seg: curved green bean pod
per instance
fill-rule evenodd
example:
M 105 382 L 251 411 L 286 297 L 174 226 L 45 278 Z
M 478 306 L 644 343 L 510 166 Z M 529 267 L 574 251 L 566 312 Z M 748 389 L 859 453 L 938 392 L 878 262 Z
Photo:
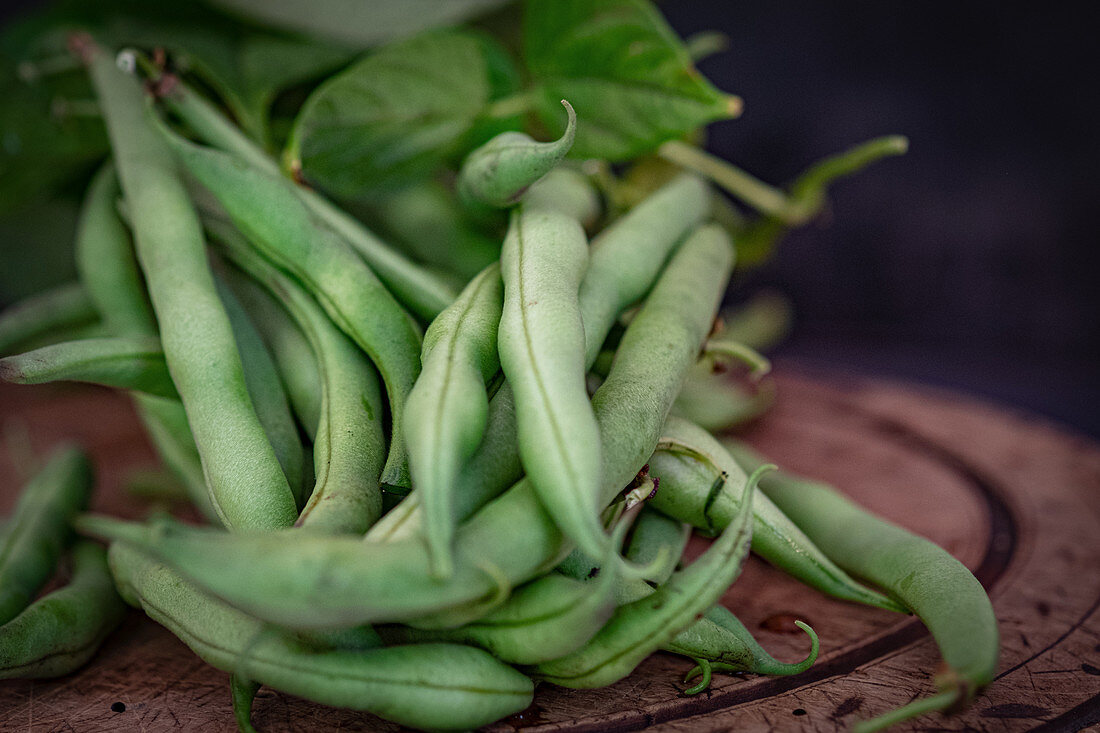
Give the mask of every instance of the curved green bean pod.
M 269 351 L 293 411 L 299 423 L 311 441 L 315 440 L 322 408 L 321 381 L 317 359 L 307 337 L 279 302 L 250 277 L 238 277 L 231 267 L 226 273 L 234 293 L 245 308 Z M 207 224 L 208 231 L 216 238 L 218 233 Z
M 817 658 L 819 651 L 819 640 L 812 628 L 800 620 L 794 623 L 810 637 L 811 649 L 801 662 L 781 663 L 765 651 L 735 615 L 723 606 L 715 605 L 698 621 L 680 633 L 662 648 L 668 651 L 711 663 L 711 668 L 716 671 L 741 672 L 774 676 L 785 676 L 798 674 L 810 668 Z M 698 666 L 685 677 L 685 683 L 695 676 Z
M 247 390 L 258 419 L 274 450 L 275 454 L 298 505 L 304 504 L 304 455 L 296 424 L 291 412 L 288 399 L 273 360 L 249 315 L 225 280 L 227 267 L 222 266 L 215 274 L 215 286 L 230 322 L 240 356 Z
M 564 214 L 524 203 L 514 211 L 501 253 L 501 273 L 504 284 L 504 303 L 497 336 L 501 367 L 514 393 L 520 457 L 528 478 L 540 500 L 563 532 L 591 556 L 605 556 L 608 540 L 598 519 L 600 495 L 600 430 L 587 394 L 584 359 L 585 333 L 576 296 L 588 259 L 587 240 L 578 222 Z
M 591 367 L 620 312 L 645 296 L 673 251 L 683 238 L 706 214 L 710 194 L 705 184 L 695 176 L 681 175 L 660 189 L 606 229 L 591 242 L 588 266 L 578 297 L 585 332 L 586 368 Z M 490 401 L 488 419 L 482 442 L 458 477 L 455 492 L 455 517 L 461 522 L 514 483 L 523 473 L 518 451 L 513 391 L 506 381 Z M 385 516 L 367 536 L 371 541 L 389 541 L 418 534 L 424 516 L 415 490 L 398 508 Z
M 576 115 L 572 106 L 564 99 L 560 101 L 565 108 L 568 118 L 566 130 L 558 140 L 542 143 L 521 132 L 502 132 L 468 154 L 463 162 L 457 178 L 456 189 L 461 202 L 475 210 L 479 207 L 507 208 L 517 203 L 529 187 L 553 169 L 564 157 L 572 146 L 576 129 Z
M 363 261 L 330 229 L 321 224 L 296 195 L 289 183 L 248 166 L 225 153 L 188 142 L 161 123 L 157 126 L 177 156 L 202 185 L 211 191 L 228 213 L 237 227 L 268 259 L 297 278 L 316 297 L 335 324 L 366 352 L 382 375 L 390 403 L 392 438 L 383 478 L 387 484 L 408 486 L 407 463 L 402 435 L 404 402 L 420 370 L 420 337 L 417 326 Z
M 86 506 L 92 486 L 92 469 L 85 454 L 74 446 L 66 445 L 54 449 L 47 462 L 29 481 L 22 490 L 5 531 L 0 539 L 0 624 L 7 623 L 26 608 L 38 590 L 53 574 L 60 554 L 71 539 L 70 520 Z
M 405 621 L 495 595 L 501 578 L 519 584 L 553 568 L 572 548 L 539 504 L 528 481 L 523 480 L 476 513 L 455 535 L 455 572 L 444 581 L 430 577 L 427 549 L 419 536 L 379 544 L 297 531 L 291 543 L 287 532 L 227 533 L 166 523 L 151 527 L 95 516 L 77 518 L 81 532 L 125 542 L 168 563 L 220 598 L 262 619 L 291 628 L 336 628 L 368 622 Z M 609 504 L 646 463 L 656 446 L 675 395 L 708 334 L 731 269 L 733 251 L 728 238 L 718 227 L 701 227 L 679 248 L 623 337 L 611 373 L 592 399 L 604 443 L 602 501 Z
M 72 672 L 88 661 L 108 634 L 121 622 L 125 612 L 125 607 L 115 590 L 107 565 L 105 548 L 88 541 L 80 541 L 73 548 L 73 573 L 70 583 L 32 603 L 16 617 L 0 627 L 0 678 L 41 678 L 61 676 Z
M 137 391 L 161 397 L 178 398 L 178 394 L 167 368 L 159 339 L 148 336 L 123 336 L 69 341 L 42 347 L 32 351 L 0 359 L 0 379 L 13 383 L 30 385 L 59 381 L 72 381 L 92 383 L 114 388 Z
M 430 321 L 452 301 L 455 295 L 454 290 L 434 274 L 415 264 L 371 232 L 360 222 L 313 190 L 286 182 L 288 189 L 347 244 L 354 250 L 402 304 L 421 318 Z M 280 178 L 279 166 L 268 155 L 209 103 L 185 84 L 177 81 L 161 99 L 169 109 L 190 126 L 203 140 L 245 162 L 255 170 L 274 178 Z M 145 68 L 156 76 L 161 73 L 158 69 Z
M 669 419 L 662 437 L 664 448 L 656 451 L 650 462 L 650 472 L 661 479 L 661 487 L 650 502 L 656 509 L 705 531 L 714 532 L 722 529 L 740 509 L 740 498 L 735 491 L 745 473 L 722 445 L 703 429 L 675 417 Z M 885 609 L 904 612 L 894 601 L 856 582 L 824 554 L 802 530 L 765 496 L 757 496 L 754 505 L 753 551 L 771 563 L 802 582 L 828 595 Z
M 127 601 L 142 608 L 153 619 L 170 630 L 206 662 L 218 668 L 287 693 L 329 705 L 367 711 L 404 725 L 430 729 L 455 730 L 475 728 L 527 707 L 534 691 L 530 680 L 478 649 L 451 644 L 418 644 L 358 651 L 319 650 L 303 645 L 290 636 L 264 628 L 260 622 L 208 596 L 169 569 L 125 547 L 113 544 L 109 555 L 112 571 Z
M 256 253 L 240 235 L 230 229 L 208 223 L 231 259 L 284 305 L 309 342 L 316 357 L 321 394 L 320 414 L 313 447 L 315 486 L 295 525 L 338 533 L 361 534 L 381 515 L 382 501 L 380 483 L 385 457 L 385 439 L 382 423 L 383 402 L 377 373 L 366 357 L 328 318 L 316 302 L 296 283 Z
M 895 596 L 924 622 L 939 647 L 947 669 L 935 678 L 941 694 L 914 702 L 874 720 L 861 723 L 855 727 L 864 733 L 875 731 L 917 715 L 964 705 L 993 679 L 999 656 L 999 637 L 997 620 L 986 591 L 970 571 L 949 553 L 932 542 L 867 512 L 827 485 L 780 472 L 772 477 L 762 488 L 818 546 L 845 570 L 878 586 Z M 741 443 L 730 445 L 739 463 L 750 467 L 761 459 Z
M 78 37 L 73 45 L 88 67 L 106 121 L 118 172 L 133 223 L 138 254 L 161 329 L 161 339 L 169 369 L 183 402 L 200 456 L 214 506 L 226 525 L 237 527 L 274 527 L 292 524 L 297 513 L 293 495 L 249 398 L 230 322 L 218 297 L 207 262 L 201 228 L 170 151 L 150 126 L 139 82 L 118 69 L 113 60 L 86 37 Z
M 103 164 L 90 183 L 81 208 L 74 249 L 77 270 L 89 297 L 110 331 L 117 335 L 155 335 L 157 331 L 156 319 L 144 289 L 141 273 L 134 252 L 130 235 L 118 214 L 116 204 L 121 194 L 113 163 L 109 161 Z
M 673 574 L 667 582 L 650 596 L 620 607 L 592 640 L 570 655 L 539 665 L 528 671 L 537 678 L 563 687 L 588 688 L 605 686 L 625 677 L 643 660 L 692 624 L 704 610 L 715 603 L 739 574 L 742 563 L 747 554 L 752 534 L 751 499 L 757 481 L 766 468 L 762 468 L 746 481 L 744 492 L 746 500 L 738 515 L 705 553 L 684 570 Z
M 157 337 L 156 318 L 147 296 L 129 233 L 118 216 L 116 201 L 120 193 L 113 163 L 104 164 L 91 183 L 82 207 L 74 249 L 77 268 L 88 295 L 112 335 Z M 212 505 L 200 459 L 183 406 L 178 399 L 166 399 L 134 392 L 132 396 L 139 416 L 161 459 L 184 483 L 191 501 L 210 521 L 221 524 L 221 519 Z
M 436 318 L 426 332 L 422 353 L 422 371 L 409 394 L 405 407 L 405 439 L 410 461 L 410 474 L 424 508 L 424 533 L 433 562 L 433 572 L 443 578 L 452 571 L 451 547 L 455 526 L 453 491 L 457 475 L 481 441 L 487 420 L 488 402 L 486 384 L 498 370 L 497 329 L 501 315 L 503 292 L 499 266 L 495 262 L 470 282 L 455 302 Z
M 0 355 L 11 353 L 51 334 L 94 323 L 99 317 L 84 287 L 78 283 L 69 283 L 26 298 L 12 305 L 0 313 Z
M 700 362 L 690 373 L 673 409 L 673 413 L 711 432 L 727 430 L 760 417 L 774 404 L 776 391 L 773 381 L 766 378 L 751 387 L 746 387 L 732 380 L 727 375 L 714 375 L 709 365 Z

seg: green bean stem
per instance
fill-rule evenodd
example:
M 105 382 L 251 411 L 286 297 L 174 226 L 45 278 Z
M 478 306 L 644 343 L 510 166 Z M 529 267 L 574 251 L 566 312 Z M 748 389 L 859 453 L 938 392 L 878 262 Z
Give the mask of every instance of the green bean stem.
M 297 532 L 292 543 L 287 532 L 227 533 L 167 524 L 148 527 L 97 516 L 78 518 L 80 531 L 126 542 L 173 565 L 205 589 L 261 619 L 292 628 L 336 628 L 363 623 L 406 620 L 469 603 L 496 593 L 500 578 L 519 584 L 551 569 L 572 549 L 541 507 L 528 481 L 521 481 L 473 516 L 455 535 L 455 572 L 446 580 L 431 578 L 428 551 L 419 536 L 383 543 L 365 543 L 348 538 Z M 717 227 L 705 226 L 696 231 L 678 250 L 622 338 L 613 368 L 593 400 L 604 446 L 602 500 L 607 505 L 637 474 L 654 451 L 674 398 L 709 331 L 732 266 L 732 246 L 727 236 Z
M 776 473 L 761 488 L 833 561 L 849 572 L 879 586 L 896 597 L 925 623 L 942 653 L 947 670 L 937 676 L 938 695 L 916 701 L 872 721 L 865 721 L 856 728 L 867 733 L 921 714 L 963 705 L 993 680 L 999 656 L 999 636 L 996 616 L 983 586 L 965 566 L 936 544 L 867 512 L 829 486 L 785 473 Z M 741 443 L 729 444 L 738 462 L 749 468 L 762 459 Z
M 138 254 L 161 329 L 161 339 L 169 369 L 183 402 L 200 455 L 214 506 L 226 524 L 235 527 L 276 527 L 292 524 L 297 513 L 293 494 L 248 397 L 243 371 L 230 323 L 216 291 L 206 259 L 201 229 L 170 151 L 150 126 L 139 82 L 117 68 L 113 60 L 87 37 L 75 37 L 73 46 L 87 65 L 105 117 L 120 181 L 129 205 Z
M 124 615 L 125 607 L 115 590 L 107 565 L 105 548 L 88 541 L 80 541 L 74 546 L 72 579 L 68 584 L 32 603 L 15 618 L 0 626 L 0 678 L 43 678 L 60 676 L 73 672 L 89 660 L 109 633 L 118 626 Z
M 86 456 L 76 446 L 62 445 L 54 450 L 46 463 L 23 488 L 0 542 L 0 624 L 7 623 L 25 609 L 40 588 L 54 572 L 59 557 L 71 538 L 70 520 L 86 506 L 92 486 L 92 469 Z

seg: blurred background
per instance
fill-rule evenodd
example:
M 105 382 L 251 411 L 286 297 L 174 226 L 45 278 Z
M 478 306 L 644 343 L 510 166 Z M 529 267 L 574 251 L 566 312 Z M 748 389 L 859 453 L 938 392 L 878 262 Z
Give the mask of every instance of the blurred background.
M 1073 5 L 1051 3 L 1014 10 L 994 2 L 913 4 L 786 0 L 756 3 L 664 2 L 661 9 L 681 36 L 714 29 L 729 36 L 729 49 L 701 61 L 700 68 L 718 87 L 744 97 L 745 113 L 737 120 L 711 125 L 707 148 L 771 183 L 788 181 L 809 163 L 868 138 L 889 133 L 907 134 L 912 144 L 907 156 L 884 161 L 834 188 L 831 211 L 816 225 L 791 233 L 772 262 L 750 276 L 739 293 L 770 286 L 790 296 L 796 307 L 795 331 L 777 355 L 778 361 L 925 382 L 964 390 L 1059 420 L 1085 433 L 1100 437 L 1100 298 L 1094 175 L 1100 118 L 1087 62 L 1096 44 Z M 74 275 L 68 248 L 81 184 L 35 187 L 51 177 L 49 164 L 36 172 L 0 170 L 0 305 Z M 6 97 L 0 125 L 19 125 L 22 91 Z M 3 26 L 44 2 L 6 2 L 0 11 Z M 58 166 L 71 164 L 80 151 L 53 150 Z

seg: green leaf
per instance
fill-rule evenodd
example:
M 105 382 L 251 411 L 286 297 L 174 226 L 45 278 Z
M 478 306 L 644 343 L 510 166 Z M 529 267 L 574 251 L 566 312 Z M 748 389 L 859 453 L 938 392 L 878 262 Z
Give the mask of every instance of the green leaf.
M 361 49 L 397 38 L 406 37 L 427 29 L 460 23 L 472 17 L 504 5 L 511 0 L 309 0 L 208 0 L 215 6 L 258 23 L 338 42 Z
M 572 154 L 577 157 L 598 157 L 622 161 L 651 151 L 664 141 L 682 136 L 701 125 L 740 114 L 740 99 L 718 91 L 694 68 L 687 49 L 652 4 L 644 0 L 527 0 L 524 24 L 524 41 L 527 66 L 537 84 L 536 114 L 552 129 L 560 129 L 565 119 L 558 100 L 568 98 L 575 108 L 580 121 Z
M 446 158 L 472 126 L 490 98 L 489 74 L 479 39 L 461 32 L 434 32 L 384 47 L 327 81 L 310 96 L 295 123 L 286 155 L 307 180 L 349 199 L 395 188 L 424 176 Z

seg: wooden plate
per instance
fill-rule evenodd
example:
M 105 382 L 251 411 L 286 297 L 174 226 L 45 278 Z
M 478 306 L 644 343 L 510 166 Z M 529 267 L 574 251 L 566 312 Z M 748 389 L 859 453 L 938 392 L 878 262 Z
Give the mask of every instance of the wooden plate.
M 1003 651 L 998 679 L 967 711 L 954 717 L 925 716 L 900 730 L 1076 731 L 1100 721 L 1100 446 L 1044 422 L 949 393 L 919 387 L 801 372 L 790 366 L 778 372 L 780 398 L 775 410 L 746 433 L 750 442 L 785 468 L 833 483 L 876 512 L 935 540 L 966 563 L 990 591 L 1001 626 Z M 808 645 L 800 632 L 790 633 L 792 618 L 805 618 L 822 637 L 819 662 L 804 674 L 785 678 L 717 677 L 710 691 L 693 697 L 683 695 L 682 675 L 693 663 L 671 655 L 655 654 L 628 678 L 604 690 L 578 691 L 542 686 L 529 710 L 489 727 L 494 731 L 625 731 L 651 726 L 658 730 L 836 730 L 929 693 L 939 655 L 918 620 L 834 601 L 809 590 L 753 558 L 724 601 L 780 660 L 799 659 Z M 168 633 L 134 611 L 87 668 L 58 681 L 0 681 L 0 731 L 234 731 L 226 674 L 208 667 Z M 64 437 L 80 440 L 93 452 L 101 481 L 95 509 L 138 518 L 149 508 L 123 494 L 122 481 L 130 469 L 156 464 L 124 397 L 97 389 L 2 388 L 3 434 L 16 457 L 27 441 L 40 451 Z M 257 700 L 254 721 L 261 731 L 397 730 L 369 715 L 328 708 L 264 689 Z M 0 507 L 9 510 L 19 481 L 10 455 L 0 456 Z

